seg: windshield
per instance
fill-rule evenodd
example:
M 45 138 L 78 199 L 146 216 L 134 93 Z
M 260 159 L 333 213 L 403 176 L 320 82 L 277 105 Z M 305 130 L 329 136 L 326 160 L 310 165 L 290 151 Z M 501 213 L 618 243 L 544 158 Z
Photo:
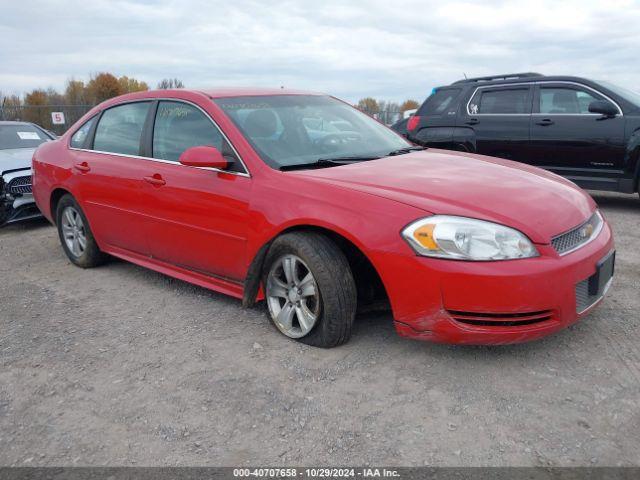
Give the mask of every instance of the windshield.
M 387 128 L 365 114 L 342 102 L 327 96 L 299 95 L 277 95 L 273 96 L 237 97 L 215 99 L 216 104 L 220 106 L 242 132 L 266 163 L 275 168 L 306 164 L 325 158 L 368 158 L 386 156 L 392 151 L 412 147 L 409 143 Z
M 13 124 L 11 125 L 0 125 L 0 150 L 7 149 L 34 148 L 50 139 L 43 131 L 33 126 L 26 124 Z
M 637 106 L 640 107 L 640 94 L 628 89 L 619 86 L 606 81 L 599 81 L 600 84 L 611 91 Z

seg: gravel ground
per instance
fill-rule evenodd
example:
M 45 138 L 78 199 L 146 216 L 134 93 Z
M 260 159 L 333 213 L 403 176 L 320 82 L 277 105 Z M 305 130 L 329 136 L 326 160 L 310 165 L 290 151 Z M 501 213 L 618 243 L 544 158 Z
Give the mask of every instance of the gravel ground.
M 54 228 L 40 221 L 0 229 L 0 465 L 364 465 L 520 465 L 525 466 L 640 465 L 640 292 L 640 201 L 637 196 L 594 194 L 615 229 L 618 253 L 617 275 L 608 297 L 596 311 L 576 325 L 549 338 L 529 344 L 501 347 L 452 347 L 407 340 L 396 336 L 389 315 L 366 315 L 358 318 L 351 342 L 333 350 L 314 349 L 286 339 L 271 326 L 262 307 L 244 311 L 238 301 L 117 260 L 95 270 L 76 269 L 64 258 Z

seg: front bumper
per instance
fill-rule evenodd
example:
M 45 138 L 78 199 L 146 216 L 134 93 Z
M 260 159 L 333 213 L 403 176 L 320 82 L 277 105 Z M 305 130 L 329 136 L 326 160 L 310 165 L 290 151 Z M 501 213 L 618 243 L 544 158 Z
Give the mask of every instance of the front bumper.
M 596 265 L 613 250 L 613 237 L 607 222 L 596 239 L 579 249 L 562 257 L 549 245 L 537 245 L 541 257 L 520 260 L 493 262 L 477 262 L 455 261 L 412 256 L 390 255 L 382 261 L 388 265 L 383 269 L 386 273 L 384 280 L 393 310 L 396 329 L 400 335 L 442 343 L 465 344 L 500 344 L 517 343 L 538 339 L 571 325 L 584 316 L 601 301 L 610 282 L 591 301 L 587 307 L 577 299 L 578 287 L 596 273 Z
M 20 185 L 20 190 L 24 190 L 24 194 L 22 191 L 13 191 L 16 189 L 10 189 L 9 186 L 15 183 L 15 180 L 30 176 L 30 168 L 23 170 L 17 170 L 3 174 L 0 178 L 0 226 L 10 223 L 13 223 L 41 216 L 41 214 L 35 203 L 32 193 L 28 193 L 30 190 L 30 185 L 26 189 L 26 183 Z

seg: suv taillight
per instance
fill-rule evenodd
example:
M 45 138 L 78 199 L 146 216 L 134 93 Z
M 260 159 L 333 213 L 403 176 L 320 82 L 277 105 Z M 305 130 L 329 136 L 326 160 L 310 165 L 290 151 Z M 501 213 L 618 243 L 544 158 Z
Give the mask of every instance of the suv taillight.
M 407 123 L 407 130 L 410 131 L 414 131 L 418 126 L 421 120 L 420 116 L 415 115 L 411 117 L 410 118 Z

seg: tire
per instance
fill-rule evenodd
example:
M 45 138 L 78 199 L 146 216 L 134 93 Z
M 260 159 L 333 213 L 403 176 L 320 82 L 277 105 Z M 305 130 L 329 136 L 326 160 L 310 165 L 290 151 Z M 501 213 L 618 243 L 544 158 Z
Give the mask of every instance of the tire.
M 108 257 L 99 248 L 91 231 L 87 218 L 75 199 L 70 194 L 66 194 L 60 200 L 56 208 L 56 223 L 61 244 L 64 251 L 67 256 L 72 263 L 82 268 L 92 268 L 104 264 Z
M 347 260 L 343 252 L 327 237 L 319 233 L 295 232 L 279 236 L 272 244 L 265 260 L 262 279 L 269 315 L 274 325 L 285 335 L 309 345 L 324 348 L 331 348 L 347 342 L 350 337 L 357 306 L 357 294 L 355 282 Z M 287 268 L 293 277 L 293 281 L 288 281 Z M 293 307 L 294 312 L 290 321 L 286 320 Z

